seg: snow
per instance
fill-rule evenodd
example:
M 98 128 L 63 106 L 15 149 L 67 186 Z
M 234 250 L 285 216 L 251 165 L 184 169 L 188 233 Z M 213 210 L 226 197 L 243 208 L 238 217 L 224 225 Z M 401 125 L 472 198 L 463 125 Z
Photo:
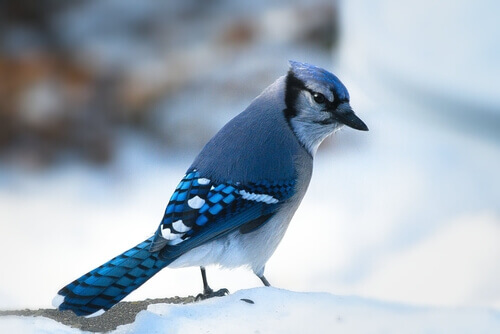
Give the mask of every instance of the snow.
M 349 296 L 337 296 L 326 293 L 302 293 L 273 288 L 262 287 L 246 290 L 241 290 L 229 296 L 211 299 L 198 303 L 182 305 L 158 304 L 150 305 L 147 310 L 139 313 L 134 323 L 118 327 L 112 334 L 138 333 L 297 333 L 367 333 L 452 333 L 456 334 L 467 333 L 500 333 L 500 313 L 485 309 L 416 307 Z M 66 327 L 48 319 L 24 317 L 0 317 L 0 331 L 6 333 L 79 333 L 79 331 Z M 249 303 L 240 299 L 250 299 L 254 304 Z
M 138 315 L 134 324 L 119 328 L 115 333 L 149 333 L 153 332 L 178 333 L 348 333 L 400 333 L 404 327 L 404 333 L 496 333 L 500 328 L 500 315 L 489 311 L 471 310 L 446 310 L 412 307 L 386 303 L 354 297 L 344 297 L 323 293 L 301 293 L 265 287 L 241 291 L 223 298 L 212 299 L 201 303 L 186 305 L 168 305 L 164 304 L 152 305 Z M 255 304 L 250 304 L 240 299 L 251 299 Z
M 68 327 L 54 320 L 42 317 L 27 317 L 9 316 L 0 317 L 0 332 L 5 333 L 28 334 L 66 334 L 85 333 L 80 330 Z

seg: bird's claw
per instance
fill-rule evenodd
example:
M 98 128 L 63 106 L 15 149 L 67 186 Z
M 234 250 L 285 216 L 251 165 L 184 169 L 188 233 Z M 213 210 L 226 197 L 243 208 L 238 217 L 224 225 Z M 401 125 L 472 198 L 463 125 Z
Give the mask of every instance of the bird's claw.
M 225 296 L 229 294 L 229 290 L 225 288 L 224 288 L 217 291 L 209 290 L 199 294 L 196 296 L 195 301 L 198 301 L 208 299 L 214 297 L 221 297 Z

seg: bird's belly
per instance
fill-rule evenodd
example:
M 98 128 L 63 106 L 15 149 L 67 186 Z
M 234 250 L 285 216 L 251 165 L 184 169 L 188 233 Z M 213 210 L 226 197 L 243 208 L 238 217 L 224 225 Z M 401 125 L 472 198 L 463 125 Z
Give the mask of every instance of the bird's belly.
M 266 263 L 274 252 L 284 235 L 298 204 L 291 208 L 283 210 L 277 213 L 266 223 L 261 227 L 251 232 L 244 234 L 236 231 L 224 237 L 212 241 L 195 248 L 185 253 L 168 266 L 172 268 L 180 267 L 218 265 L 228 268 L 233 268 L 242 266 L 246 266 L 253 270 L 258 275 L 262 274 Z

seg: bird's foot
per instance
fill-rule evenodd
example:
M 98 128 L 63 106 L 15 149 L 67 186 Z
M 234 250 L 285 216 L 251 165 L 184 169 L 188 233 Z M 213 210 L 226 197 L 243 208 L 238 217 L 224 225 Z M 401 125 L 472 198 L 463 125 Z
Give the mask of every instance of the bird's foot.
M 203 293 L 198 294 L 195 299 L 195 301 L 198 301 L 208 299 L 214 297 L 221 297 L 225 296 L 229 294 L 229 290 L 225 288 L 215 291 L 213 291 L 210 287 L 209 289 L 205 289 Z

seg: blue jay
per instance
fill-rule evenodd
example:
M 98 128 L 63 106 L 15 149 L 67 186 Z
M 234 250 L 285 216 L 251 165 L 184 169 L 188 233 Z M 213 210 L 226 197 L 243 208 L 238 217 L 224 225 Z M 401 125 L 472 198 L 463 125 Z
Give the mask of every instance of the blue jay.
M 324 69 L 305 63 L 291 61 L 287 75 L 280 77 L 251 102 L 247 108 L 228 123 L 209 141 L 190 166 L 171 197 L 159 226 L 153 236 L 72 282 L 59 291 L 53 302 L 58 310 L 72 310 L 76 315 L 95 316 L 102 314 L 162 269 L 191 266 L 200 266 L 204 287 L 200 299 L 228 294 L 227 289 L 212 291 L 207 282 L 205 266 L 215 264 L 225 267 L 248 266 L 266 286 L 271 286 L 264 275 L 265 265 L 284 236 L 290 221 L 305 194 L 312 175 L 313 158 L 320 143 L 328 136 L 344 125 L 367 132 L 367 126 L 354 113 L 350 106 L 348 91 L 337 77 Z

